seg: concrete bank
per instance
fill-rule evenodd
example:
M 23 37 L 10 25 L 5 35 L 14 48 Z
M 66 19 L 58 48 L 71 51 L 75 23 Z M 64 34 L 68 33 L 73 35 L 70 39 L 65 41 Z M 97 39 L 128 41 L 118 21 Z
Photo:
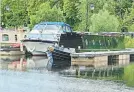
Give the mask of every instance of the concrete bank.
M 133 49 L 131 50 L 127 50 L 115 51 L 111 51 L 95 52 L 90 52 L 76 53 L 72 53 L 71 56 L 71 62 L 72 66 L 85 66 L 90 67 L 88 66 L 95 67 L 106 67 L 110 65 L 125 65 L 130 64 L 128 63 L 134 61 L 134 51 Z

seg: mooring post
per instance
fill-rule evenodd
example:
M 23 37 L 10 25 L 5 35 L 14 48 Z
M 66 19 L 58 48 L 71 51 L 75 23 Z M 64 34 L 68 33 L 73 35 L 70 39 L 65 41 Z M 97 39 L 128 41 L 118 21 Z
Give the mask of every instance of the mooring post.
M 111 69 L 111 74 L 110 74 L 112 78 L 113 68 L 112 66 Z
M 80 77 L 80 69 L 76 69 L 76 76 L 79 77 Z
M 109 75 L 109 69 L 107 67 L 107 78 Z
M 20 51 L 23 51 L 23 45 L 21 41 L 20 44 Z
M 104 69 L 103 77 L 105 77 L 105 76 L 106 72 L 105 74 L 106 70 Z
M 134 69 L 132 69 L 133 77 L 133 82 L 134 80 Z
M 80 69 L 78 69 L 78 77 L 80 77 Z
M 99 75 L 98 75 L 100 79 L 101 75 L 101 68 L 99 71 Z
M 87 72 L 85 72 L 85 77 L 87 77 Z
M 94 69 L 92 74 L 92 78 L 93 78 L 95 73 L 95 69 Z

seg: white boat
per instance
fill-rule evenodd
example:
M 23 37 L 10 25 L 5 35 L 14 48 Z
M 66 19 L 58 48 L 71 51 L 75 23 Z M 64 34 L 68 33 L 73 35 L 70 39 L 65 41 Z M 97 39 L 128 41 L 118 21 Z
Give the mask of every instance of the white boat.
M 77 42 L 73 39 L 80 38 L 78 42 L 81 42 L 81 37 L 77 34 L 73 32 L 72 31 L 71 26 L 63 22 L 42 22 L 34 26 L 34 28 L 27 34 L 25 39 L 23 40 L 22 41 L 25 46 L 26 46 L 27 50 L 33 54 L 34 55 L 46 55 L 47 48 L 53 45 L 63 46 L 62 45 L 65 47 L 70 48 L 77 48 L 78 45 Z M 71 50 L 72 52 L 72 49 Z

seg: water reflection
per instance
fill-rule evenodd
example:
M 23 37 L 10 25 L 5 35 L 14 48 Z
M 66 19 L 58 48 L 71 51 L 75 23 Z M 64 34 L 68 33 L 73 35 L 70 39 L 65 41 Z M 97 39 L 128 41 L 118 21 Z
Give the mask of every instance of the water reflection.
M 33 69 L 46 68 L 48 60 L 47 61 L 47 57 L 38 57 L 40 56 L 36 57 L 25 58 L 25 56 L 1 56 L 0 59 L 0 69 L 13 70 L 18 70 L 25 71 L 29 69 Z
M 47 57 L 43 56 L 45 57 L 41 57 L 37 56 L 38 57 L 33 56 L 35 57 L 27 58 L 27 68 L 37 69 L 42 68 L 46 68 L 47 66 L 48 61 Z
M 35 57 L 27 58 L 26 60 L 25 56 L 13 56 L 15 57 L 7 56 L 1 56 L 0 59 L 0 92 L 133 92 L 134 90 L 133 88 L 129 88 L 124 85 L 126 84 L 121 83 L 117 83 L 109 81 L 100 80 L 82 79 L 75 78 L 69 77 L 64 77 L 54 72 L 45 71 L 41 72 L 39 71 L 43 70 L 47 70 L 47 65 L 48 61 L 46 57 Z M 29 70 L 33 70 L 29 72 L 19 72 L 22 71 L 26 71 Z M 14 71 L 10 71 L 11 70 L 16 70 Z M 33 72 L 36 71 L 38 72 Z M 9 71 L 7 71 L 8 69 Z

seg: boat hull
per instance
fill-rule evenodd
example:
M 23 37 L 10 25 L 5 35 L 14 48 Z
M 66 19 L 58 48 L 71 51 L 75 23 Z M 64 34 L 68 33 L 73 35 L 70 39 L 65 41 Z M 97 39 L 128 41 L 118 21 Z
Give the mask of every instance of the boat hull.
M 44 56 L 45 55 L 46 57 L 46 52 L 48 47 L 54 45 L 54 42 L 50 41 L 46 41 L 34 40 L 23 40 L 23 44 L 26 46 L 28 53 L 29 51 L 32 55 L 37 56 Z
M 61 70 L 69 68 L 71 65 L 71 56 L 69 52 L 66 52 L 64 49 L 60 50 L 62 49 L 57 49 L 55 47 L 53 51 L 48 51 L 47 54 L 48 60 L 47 69 L 51 71 Z

